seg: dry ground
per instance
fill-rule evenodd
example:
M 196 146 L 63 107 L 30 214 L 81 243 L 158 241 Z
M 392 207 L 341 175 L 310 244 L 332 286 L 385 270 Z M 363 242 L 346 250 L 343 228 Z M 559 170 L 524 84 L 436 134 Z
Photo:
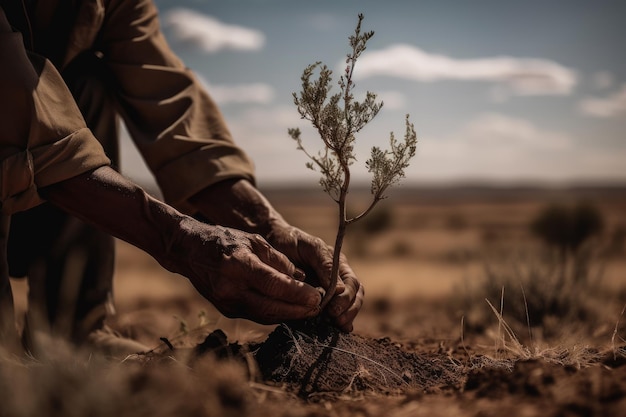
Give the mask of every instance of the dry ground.
M 506 414 L 532 416 L 610 416 L 626 408 L 626 369 L 624 357 L 626 286 L 626 253 L 624 247 L 626 196 L 623 188 L 559 190 L 454 188 L 448 189 L 398 189 L 382 206 L 391 223 L 379 233 L 353 229 L 345 247 L 352 266 L 366 287 L 366 303 L 355 323 L 355 334 L 368 339 L 388 338 L 388 343 L 418 357 L 448 359 L 458 365 L 460 378 L 452 385 L 387 391 L 350 388 L 334 392 L 322 392 L 302 398 L 289 384 L 263 381 L 252 363 L 216 362 L 210 355 L 192 364 L 172 353 L 150 361 L 105 361 L 66 350 L 40 361 L 26 364 L 2 359 L 0 377 L 0 416 L 19 415 L 141 415 L 348 416 L 498 416 Z M 528 223 L 547 204 L 553 202 L 571 203 L 583 200 L 591 202 L 601 211 L 605 222 L 604 233 L 593 244 L 594 252 L 593 274 L 602 278 L 565 295 L 571 307 L 545 317 L 541 325 L 531 327 L 506 315 L 511 305 L 530 305 L 535 295 L 529 287 L 522 300 L 518 288 L 504 288 L 504 296 L 498 297 L 484 284 L 486 264 L 504 271 L 528 267 L 528 252 L 539 251 L 541 245 L 529 232 Z M 185 280 L 162 270 L 151 258 L 120 241 L 115 285 L 118 314 L 112 324 L 124 333 L 166 353 L 161 336 L 178 345 L 194 346 L 214 329 L 222 329 L 233 343 L 262 341 L 274 327 L 226 319 L 199 297 Z M 290 222 L 332 243 L 335 206 L 318 190 L 267 190 L 268 196 Z M 24 283 L 16 282 L 16 299 L 23 300 Z

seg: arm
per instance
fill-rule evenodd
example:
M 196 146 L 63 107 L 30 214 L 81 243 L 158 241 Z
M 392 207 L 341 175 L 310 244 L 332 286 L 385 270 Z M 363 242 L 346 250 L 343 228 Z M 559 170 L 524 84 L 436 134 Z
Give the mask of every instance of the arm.
M 332 249 L 320 239 L 312 236 L 288 224 L 261 193 L 247 180 L 232 180 L 221 182 L 205 189 L 191 198 L 190 202 L 208 219 L 216 223 L 258 234 L 265 237 L 271 245 L 284 254 L 298 266 L 304 269 L 311 269 L 322 288 L 328 288 L 330 272 L 332 265 Z M 336 288 L 336 294 L 328 306 L 326 311 L 336 325 L 346 331 L 352 331 L 352 323 L 362 306 L 364 290 L 344 257 L 340 267 L 340 278 Z
M 215 223 L 259 234 L 301 267 L 312 267 L 322 286 L 327 288 L 332 253 L 325 243 L 288 224 L 252 185 L 254 180 L 252 165 L 242 150 L 235 145 L 218 108 L 201 85 L 169 48 L 160 30 L 156 9 L 150 0 L 135 2 L 109 0 L 101 38 L 103 58 L 115 81 L 115 87 L 125 121 L 138 148 L 155 175 L 167 202 L 188 213 L 197 211 Z M 338 325 L 345 330 L 351 330 L 353 320 L 362 304 L 363 289 L 345 260 L 341 268 L 342 282 L 338 283 L 337 295 L 327 311 Z
M 293 278 L 299 278 L 294 265 L 257 235 L 201 223 L 150 197 L 142 190 L 109 167 L 109 161 L 98 142 L 86 127 L 81 115 L 62 79 L 50 62 L 25 52 L 20 34 L 13 33 L 0 6 L 0 125 L 4 129 L 0 141 L 0 205 L 3 215 L 30 208 L 42 202 L 42 196 L 64 210 L 94 225 L 147 251 L 168 269 L 188 277 L 197 290 L 225 314 L 270 323 L 314 316 L 319 313 L 320 295 L 316 289 Z
M 194 209 L 188 203 L 188 199 L 208 186 L 229 179 L 244 178 L 254 182 L 254 171 L 252 162 L 241 148 L 235 144 L 220 110 L 192 71 L 172 52 L 161 31 L 158 12 L 152 0 L 105 0 L 105 17 L 94 48 L 102 53 L 102 62 L 106 68 L 112 92 L 118 102 L 118 107 L 132 139 L 155 177 L 167 203 L 186 213 L 190 213 Z
M 203 296 L 212 302 L 225 316 L 246 318 L 262 323 L 272 323 L 315 316 L 319 313 L 320 294 L 316 289 L 294 278 L 298 278 L 296 267 L 281 253 L 273 249 L 260 236 L 224 227 L 207 225 L 182 214 L 171 207 L 147 195 L 143 190 L 108 167 L 103 167 L 47 187 L 40 191 L 43 196 L 57 206 L 148 252 L 167 269 L 185 275 Z

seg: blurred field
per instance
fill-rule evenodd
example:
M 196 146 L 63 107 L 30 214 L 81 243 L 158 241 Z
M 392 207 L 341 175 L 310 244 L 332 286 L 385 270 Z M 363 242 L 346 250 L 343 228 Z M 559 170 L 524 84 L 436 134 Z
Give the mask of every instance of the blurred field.
M 369 294 L 384 294 L 403 297 L 442 295 L 466 280 L 478 279 L 482 270 L 483 255 L 496 249 L 519 249 L 527 245 L 534 245 L 528 226 L 532 219 L 547 205 L 553 203 L 573 204 L 582 201 L 589 201 L 602 212 L 605 220 L 604 236 L 610 237 L 626 228 L 626 190 L 619 188 L 588 188 L 568 189 L 451 187 L 447 188 L 403 188 L 392 190 L 390 198 L 380 203 L 376 210 L 388 212 L 390 221 L 383 231 L 363 236 L 359 222 L 349 231 L 345 250 L 354 268 L 367 287 Z M 333 243 L 336 220 L 336 205 L 318 189 L 306 190 L 267 190 L 268 196 L 290 222 Z M 620 285 L 626 259 L 613 256 L 606 268 L 606 283 Z M 357 206 L 362 206 L 368 197 L 367 189 L 350 194 Z
M 626 288 L 626 254 L 624 247 L 624 231 L 626 227 L 626 190 L 618 187 L 558 189 L 542 188 L 452 188 L 400 188 L 392 191 L 390 198 L 382 202 L 369 217 L 380 217 L 381 212 L 385 213 L 382 230 L 367 233 L 363 224 L 357 223 L 349 229 L 344 249 L 354 270 L 366 288 L 366 302 L 385 297 L 396 302 L 419 299 L 434 299 L 448 304 L 450 295 L 479 284 L 484 277 L 484 265 L 497 256 L 535 247 L 540 243 L 530 233 L 529 224 L 542 209 L 553 203 L 572 204 L 583 201 L 592 203 L 602 214 L 605 226 L 597 245 L 612 244 L 616 249 L 603 259 L 602 285 L 622 291 Z M 170 330 L 178 325 L 178 317 L 193 320 L 200 310 L 219 316 L 210 305 L 200 298 L 186 280 L 165 271 L 147 255 L 123 242 L 119 242 L 115 287 L 117 304 L 121 322 L 128 323 L 124 316 L 130 314 L 133 321 L 140 317 L 157 315 L 163 323 L 157 324 L 150 318 L 151 326 Z M 266 189 L 264 193 L 289 222 L 332 243 L 336 221 L 335 203 L 317 188 L 309 189 Z M 358 190 L 349 195 L 357 208 L 367 202 L 368 190 Z M 357 319 L 356 329 L 367 326 Z M 153 309 L 154 305 L 160 307 L 156 313 Z
M 247 408 L 235 410 L 232 415 L 315 416 L 494 415 L 510 412 L 532 416 L 611 415 L 626 404 L 626 368 L 618 358 L 625 357 L 626 319 L 622 311 L 626 302 L 626 187 L 532 188 L 451 187 L 447 188 L 398 188 L 368 218 L 349 229 L 344 248 L 353 268 L 366 288 L 366 302 L 355 324 L 355 333 L 369 337 L 392 339 L 411 351 L 449 355 L 462 362 L 483 355 L 495 361 L 514 359 L 518 365 L 507 371 L 487 367 L 470 374 L 465 388 L 452 394 L 407 393 L 404 397 L 377 395 L 354 398 L 347 394 L 320 402 L 303 402 L 280 388 L 251 382 L 241 395 Z M 222 328 L 233 342 L 261 341 L 274 327 L 224 318 L 181 277 L 164 271 L 152 258 L 124 242 L 118 242 L 115 293 L 118 315 L 110 322 L 117 330 L 152 347 L 162 346 L 161 336 L 174 341 L 182 335 L 189 344 L 196 328 L 200 329 L 196 342 L 213 329 Z M 503 295 L 496 279 L 518 270 L 534 270 L 531 254 L 544 255 L 552 250 L 531 233 L 530 223 L 551 204 L 573 205 L 585 201 L 601 214 L 603 229 L 585 243 L 588 271 L 584 282 L 565 281 L 554 285 L 551 275 L 537 265 L 538 275 L 513 274 Z M 335 204 L 317 188 L 311 189 L 266 189 L 265 194 L 289 222 L 329 242 L 334 242 Z M 152 400 L 176 404 L 178 392 L 152 366 L 141 370 L 157 379 L 141 394 Z M 24 308 L 24 282 L 14 281 L 19 310 Z M 366 203 L 367 191 L 355 191 L 350 195 L 357 207 Z M 539 309 L 539 321 L 527 326 L 529 311 Z M 202 399 L 193 395 L 177 406 L 185 408 Z M 235 385 L 226 382 L 228 389 L 245 384 L 245 377 L 238 376 Z M 487 305 L 486 298 L 503 313 L 501 317 Z M 175 377 L 187 383 L 186 368 Z M 220 396 L 222 387 L 209 384 Z M 192 415 L 220 415 L 209 411 Z M 150 415 L 177 415 L 155 412 Z M 203 391 L 193 388 L 198 396 Z

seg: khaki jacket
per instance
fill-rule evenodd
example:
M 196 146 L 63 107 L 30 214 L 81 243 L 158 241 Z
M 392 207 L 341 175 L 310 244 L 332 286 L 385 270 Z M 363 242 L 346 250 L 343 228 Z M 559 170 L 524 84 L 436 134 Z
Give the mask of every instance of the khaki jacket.
M 0 201 L 4 215 L 27 209 L 41 202 L 38 189 L 110 163 L 100 144 L 87 127 L 60 74 L 77 56 L 89 50 L 101 59 L 121 115 L 133 140 L 155 177 L 167 202 L 184 211 L 191 212 L 187 199 L 213 183 L 229 178 L 244 178 L 254 181 L 252 163 L 240 148 L 235 145 L 219 110 L 194 76 L 171 51 L 160 30 L 157 10 L 151 0 L 23 0 L 0 0 Z M 8 18 L 10 28 L 1 29 L 4 15 Z

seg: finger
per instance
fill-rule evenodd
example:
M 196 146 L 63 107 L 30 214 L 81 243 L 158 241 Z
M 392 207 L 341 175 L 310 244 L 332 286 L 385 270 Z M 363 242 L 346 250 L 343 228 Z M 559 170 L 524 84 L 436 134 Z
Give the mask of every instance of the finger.
M 333 317 L 337 317 L 339 316 L 352 305 L 356 296 L 360 284 L 355 274 L 343 256 L 340 266 L 340 279 L 343 291 L 337 291 L 332 299 L 329 303 L 326 311 Z
M 360 310 L 362 306 L 364 298 L 364 288 L 357 280 L 358 288 L 354 298 L 348 308 L 343 311 L 339 316 L 333 318 L 335 325 L 344 331 L 349 332 L 353 331 L 353 322 Z
M 254 279 L 251 280 L 251 286 L 260 294 L 276 301 L 297 304 L 305 308 L 316 308 L 321 302 L 320 292 L 310 285 L 304 282 L 296 280 L 287 275 L 280 272 L 266 264 L 260 262 L 254 272 Z
M 344 291 L 339 294 L 335 294 L 327 306 L 326 311 L 331 317 L 338 317 L 343 314 L 346 310 L 352 306 L 359 290 L 362 286 L 358 280 L 354 277 L 349 275 L 344 275 L 342 280 L 344 285 Z
M 341 272 L 342 280 L 345 286 L 345 292 L 335 295 L 328 305 L 326 311 L 333 320 L 336 326 L 347 332 L 352 331 L 352 323 L 362 306 L 364 295 L 364 289 L 354 273 L 344 258 L 341 267 Z
M 325 242 L 318 238 L 311 238 L 300 241 L 299 248 L 299 255 L 306 264 L 311 266 L 315 273 L 321 286 L 326 289 L 329 289 L 331 279 L 333 260 L 333 249 L 326 244 Z M 341 279 L 338 279 L 336 284 L 335 293 L 339 294 L 345 290 Z
M 266 324 L 275 324 L 290 320 L 299 320 L 313 317 L 319 314 L 319 303 L 314 307 L 274 299 L 262 294 L 251 291 L 252 292 L 246 292 L 243 298 L 244 307 L 243 312 L 245 318 L 251 319 L 259 323 Z
M 322 287 L 327 288 L 330 281 L 330 276 L 332 268 L 332 252 L 328 246 L 320 239 L 307 236 L 298 241 L 298 255 L 302 263 L 309 266 L 314 272 L 319 283 Z
M 292 277 L 297 280 L 300 281 L 304 281 L 306 280 L 306 276 L 305 272 L 301 269 L 297 267 Z
M 299 280 L 300 281 L 304 281 L 304 273 L 300 270 L 291 262 L 287 256 L 272 247 L 264 238 L 259 235 L 254 235 L 252 239 L 252 250 L 261 261 L 282 273 Z

